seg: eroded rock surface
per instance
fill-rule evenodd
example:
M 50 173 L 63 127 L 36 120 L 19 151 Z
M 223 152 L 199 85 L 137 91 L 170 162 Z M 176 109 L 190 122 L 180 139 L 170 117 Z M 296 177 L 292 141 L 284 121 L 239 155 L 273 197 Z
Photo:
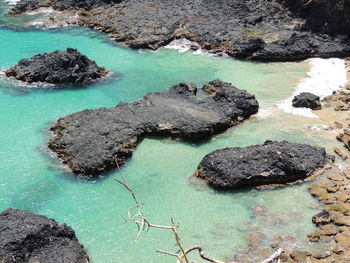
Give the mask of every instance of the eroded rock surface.
M 50 53 L 38 54 L 28 59 L 24 59 L 14 66 L 4 71 L 7 77 L 13 77 L 19 80 L 30 83 L 37 82 L 42 82 L 54 84 L 85 84 L 101 78 L 107 75 L 108 71 L 104 68 L 97 65 L 95 61 L 92 61 L 75 49 L 69 48 L 65 51 L 57 51 Z
M 112 108 L 102 108 L 94 110 L 85 110 L 59 119 L 51 129 L 54 133 L 54 137 L 49 141 L 49 146 L 71 169 L 75 173 L 86 175 L 99 175 L 115 167 L 117 162 L 122 165 L 132 154 L 139 140 L 147 135 L 167 136 L 192 141 L 196 141 L 209 138 L 213 135 L 239 123 L 258 111 L 258 103 L 254 96 L 245 91 L 240 90 L 227 83 L 216 80 L 209 83 L 215 95 L 202 98 L 196 98 L 197 89 L 194 85 L 180 84 L 172 87 L 166 91 L 148 94 L 138 101 L 127 103 L 121 103 Z
M 302 107 L 309 108 L 314 110 L 318 110 L 322 108 L 321 105 L 320 101 L 320 97 L 311 93 L 307 92 L 303 92 L 298 95 L 294 97 L 292 103 L 293 107 Z
M 8 209 L 0 214 L 0 262 L 5 263 L 89 263 L 89 258 L 83 246 L 78 241 L 73 230 L 67 225 L 60 225 L 55 221 L 44 216 L 27 211 Z
M 175 39 L 186 38 L 199 44 L 201 48 L 212 53 L 221 54 L 225 53 L 236 57 L 267 61 L 276 60 L 280 61 L 291 60 L 297 60 L 317 56 L 327 57 L 344 56 L 350 53 L 350 46 L 347 35 L 332 35 L 322 27 L 314 27 L 300 10 L 286 0 L 271 1 L 249 0 L 221 0 L 217 1 L 205 0 L 182 0 L 178 1 L 162 0 L 126 0 L 122 1 L 104 0 L 95 1 L 85 0 L 76 1 L 68 0 L 22 0 L 11 10 L 10 14 L 15 15 L 45 7 L 51 7 L 56 10 L 72 12 L 78 14 L 77 24 L 91 27 L 109 34 L 118 42 L 122 42 L 133 48 L 145 48 L 156 49 L 167 44 Z M 58 16 L 51 19 L 60 19 Z
M 215 151 L 205 156 L 200 163 L 195 174 L 197 176 L 207 181 L 210 186 L 221 189 L 232 189 L 240 187 L 249 187 L 270 184 L 283 184 L 301 179 L 304 179 L 317 170 L 324 167 L 330 160 L 330 156 L 327 155 L 324 148 L 315 147 L 304 144 L 286 142 L 268 141 L 263 144 L 245 147 L 241 148 L 237 147 L 224 149 Z

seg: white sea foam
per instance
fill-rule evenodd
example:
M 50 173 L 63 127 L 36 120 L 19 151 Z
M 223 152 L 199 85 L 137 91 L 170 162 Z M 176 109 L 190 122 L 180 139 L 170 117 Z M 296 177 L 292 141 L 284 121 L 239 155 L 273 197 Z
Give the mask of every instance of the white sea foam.
M 46 14 L 49 14 L 54 12 L 54 9 L 50 7 L 48 8 L 40 8 L 34 11 L 31 11 L 25 12 L 25 14 L 30 15 Z
M 184 38 L 180 38 L 182 39 L 176 39 L 174 40 L 163 48 L 170 49 L 178 50 L 181 53 L 188 51 L 192 45 L 196 45 L 195 43 L 191 41 Z
M 40 14 L 44 16 L 35 20 L 29 23 L 29 26 L 32 26 L 42 28 L 50 29 L 70 26 L 75 25 L 77 24 L 78 20 L 78 14 L 75 14 L 63 13 L 59 11 L 55 11 L 54 9 L 50 8 L 41 8 L 37 10 L 36 11 L 26 12 L 27 15 L 31 15 L 32 16 Z
M 5 2 L 12 6 L 16 5 L 20 0 L 4 0 Z
M 319 96 L 322 98 L 326 96 L 330 95 L 335 91 L 340 89 L 344 87 L 347 81 L 346 76 L 346 67 L 344 59 L 333 58 L 327 59 L 315 58 L 307 60 L 311 67 L 310 71 L 308 73 L 308 77 L 299 83 L 295 91 L 291 97 L 277 104 L 278 108 L 288 113 L 299 115 L 306 117 L 314 118 L 317 117 L 310 109 L 306 108 L 296 108 L 292 106 L 292 100 L 294 96 L 299 94 L 302 92 L 309 92 Z
M 273 110 L 272 109 L 262 108 L 264 109 L 259 108 L 259 110 L 257 114 L 254 116 L 260 119 L 263 119 L 269 117 L 273 112 Z
M 178 51 L 181 53 L 187 52 L 187 51 L 191 50 L 191 46 L 195 46 L 199 48 L 192 53 L 196 55 L 217 56 L 218 55 L 212 54 L 200 48 L 198 44 L 187 39 L 183 38 L 179 39 L 176 39 L 164 47 L 164 48 L 169 49 L 173 49 Z M 222 56 L 226 56 L 228 55 L 224 55 Z

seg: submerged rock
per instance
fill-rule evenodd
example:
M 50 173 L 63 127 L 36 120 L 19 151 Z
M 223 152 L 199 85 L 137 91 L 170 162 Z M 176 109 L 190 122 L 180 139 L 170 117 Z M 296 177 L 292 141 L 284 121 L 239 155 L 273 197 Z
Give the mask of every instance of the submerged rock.
M 298 60 L 316 56 L 324 57 L 345 56 L 350 53 L 350 45 L 345 31 L 343 35 L 324 32 L 324 27 L 315 27 L 308 21 L 307 17 L 301 15 L 299 11 L 292 7 L 284 0 L 270 1 L 248 0 L 200 0 L 196 1 L 186 0 L 171 1 L 167 0 L 95 0 L 22 0 L 9 12 L 13 15 L 19 14 L 45 7 L 51 7 L 56 10 L 63 11 L 69 11 L 77 14 L 76 24 L 87 26 L 106 33 L 119 42 L 123 42 L 130 47 L 156 49 L 166 45 L 175 39 L 184 38 L 196 42 L 203 49 L 216 54 L 227 54 L 231 56 L 266 61 L 275 61 Z M 334 28 L 340 27 L 342 23 L 338 23 Z
M 65 224 L 61 225 L 55 221 L 44 216 L 27 211 L 8 209 L 0 214 L 0 262 L 5 263 L 89 263 L 89 258 L 83 246 L 78 241 L 73 230 Z
M 311 93 L 307 92 L 302 92 L 302 93 L 294 97 L 292 103 L 293 107 L 302 107 L 309 108 L 314 110 L 318 110 L 322 108 L 321 105 L 320 101 L 320 97 Z
M 97 66 L 96 63 L 80 53 L 76 49 L 68 48 L 66 51 L 57 51 L 50 53 L 38 54 L 28 59 L 24 59 L 14 66 L 4 71 L 7 77 L 13 77 L 19 80 L 31 83 L 36 82 L 42 82 L 56 84 L 85 84 L 106 76 L 108 72 L 105 68 Z
M 239 123 L 258 111 L 259 106 L 254 96 L 245 91 L 235 88 L 231 84 L 216 80 L 209 83 L 211 90 L 215 95 L 202 98 L 196 98 L 197 88 L 193 85 L 181 83 L 172 87 L 166 91 L 148 94 L 138 101 L 127 103 L 121 103 L 111 108 L 102 108 L 94 110 L 85 110 L 59 119 L 51 129 L 55 136 L 49 141 L 49 146 L 71 169 L 74 173 L 86 175 L 99 175 L 117 166 L 116 161 L 119 165 L 124 163 L 126 159 L 130 158 L 139 140 L 147 135 L 167 136 L 192 141 L 196 141 L 209 138 L 213 135 L 221 132 Z
M 286 142 L 266 141 L 264 144 L 245 147 L 241 148 L 237 147 L 224 149 L 215 151 L 205 156 L 200 163 L 195 174 L 197 176 L 207 181 L 210 186 L 221 189 L 232 189 L 240 187 L 248 187 L 271 184 L 283 184 L 305 178 L 309 176 L 318 169 L 323 168 L 330 160 L 330 156 L 327 155 L 324 148 L 315 147 L 304 144 Z

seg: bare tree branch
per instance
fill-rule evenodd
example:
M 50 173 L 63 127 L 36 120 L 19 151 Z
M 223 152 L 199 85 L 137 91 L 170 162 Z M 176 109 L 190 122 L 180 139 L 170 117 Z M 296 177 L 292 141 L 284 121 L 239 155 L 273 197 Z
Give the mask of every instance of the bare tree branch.
M 277 251 L 268 258 L 261 262 L 262 263 L 270 263 L 279 258 L 283 252 L 283 249 L 281 248 L 280 247 Z
M 138 240 L 141 235 L 146 229 L 155 228 L 162 229 L 171 230 L 179 250 L 175 253 L 162 250 L 157 250 L 156 252 L 167 255 L 172 256 L 177 258 L 177 263 L 196 263 L 188 259 L 188 254 L 196 250 L 201 258 L 208 262 L 215 263 L 237 263 L 235 262 L 225 262 L 206 256 L 201 246 L 194 246 L 189 248 L 185 250 L 180 237 L 177 230 L 179 226 L 178 224 L 174 222 L 173 218 L 171 218 L 171 225 L 159 225 L 151 223 L 148 220 L 142 213 L 141 209 L 144 204 L 140 203 L 136 196 L 135 192 L 132 189 L 128 184 L 124 176 L 119 167 L 117 160 L 115 161 L 116 165 L 120 172 L 121 180 L 114 179 L 123 186 L 131 195 L 134 201 L 135 205 L 128 209 L 128 217 L 123 219 L 127 222 L 131 222 L 136 224 L 137 228 L 137 233 L 136 240 Z M 281 248 L 272 255 L 261 263 L 271 263 L 275 260 L 278 259 L 283 252 Z

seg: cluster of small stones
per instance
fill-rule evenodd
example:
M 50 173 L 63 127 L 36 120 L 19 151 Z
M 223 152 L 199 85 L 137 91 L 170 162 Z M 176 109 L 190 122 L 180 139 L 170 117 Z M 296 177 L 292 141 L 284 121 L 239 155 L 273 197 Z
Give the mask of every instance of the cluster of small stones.
M 298 249 L 303 246 L 297 243 L 296 237 L 292 235 L 276 235 L 272 241 L 267 242 L 267 235 L 254 229 L 255 224 L 251 222 L 245 223 L 243 230 L 248 230 L 252 231 L 247 236 L 248 247 L 235 256 L 235 260 L 240 263 L 248 263 L 259 262 L 273 253 L 277 248 L 281 248 L 285 250 L 279 258 L 279 263 L 341 263 L 350 262 L 350 168 L 344 171 L 340 171 L 334 166 L 324 172 L 320 179 L 309 185 L 309 190 L 311 195 L 318 199 L 324 206 L 322 211 L 314 216 L 312 220 L 317 229 L 308 235 L 308 238 L 311 243 L 315 243 L 317 250 L 312 252 L 300 250 L 293 250 L 296 246 Z M 283 226 L 283 218 L 268 211 L 266 207 L 262 206 L 254 206 L 251 211 L 252 217 L 256 219 L 257 229 L 261 229 L 264 224 L 277 224 Z M 289 215 L 297 220 L 298 215 Z
M 350 178 L 350 169 L 343 171 L 338 171 L 328 174 L 325 180 L 321 180 L 313 183 L 309 186 L 309 190 L 312 196 L 318 199 L 324 206 L 323 211 L 317 214 L 312 218 L 312 222 L 319 228 L 308 235 L 308 237 L 310 242 L 330 242 L 334 240 L 336 244 L 335 247 L 327 251 L 320 253 L 299 252 L 299 256 L 302 255 L 301 259 L 295 260 L 292 252 L 290 256 L 294 260 L 285 262 L 306 262 L 309 257 L 313 263 L 323 262 L 350 262 Z
M 346 86 L 342 89 L 336 92 L 332 95 L 325 97 L 322 101 L 323 106 L 327 108 L 333 108 L 337 112 L 350 112 L 350 80 Z M 337 137 L 336 135 L 337 140 L 344 144 L 344 148 L 350 151 L 350 117 L 348 117 L 343 120 L 339 121 L 335 121 L 333 124 L 334 128 L 337 132 Z M 335 146 L 334 151 L 342 160 L 348 159 L 348 154 L 341 149 Z M 350 79 L 350 59 L 347 59 L 346 62 L 348 79 Z
M 302 251 L 294 251 L 291 253 L 283 253 L 279 262 L 298 263 L 303 263 L 307 262 L 316 263 L 341 263 L 350 262 L 350 167 L 342 171 L 334 167 L 323 175 L 324 179 L 312 183 L 309 187 L 309 191 L 313 197 L 317 198 L 320 203 L 324 205 L 323 210 L 312 218 L 312 221 L 318 229 L 308 235 L 309 242 L 320 244 L 329 244 L 328 248 L 318 252 Z M 323 99 L 322 103 L 325 108 L 332 108 L 338 112 L 345 112 L 350 111 L 350 82 L 346 87 Z M 350 150 L 350 118 L 346 118 L 345 120 L 335 121 L 332 126 L 338 132 L 337 139 L 344 143 L 345 148 Z M 341 159 L 346 160 L 349 154 L 335 146 L 334 152 L 339 155 Z M 348 79 L 350 75 L 350 61 L 348 58 L 347 63 Z
M 300 246 L 295 236 L 291 234 L 279 235 L 275 235 L 271 240 L 267 235 L 259 230 L 272 225 L 277 225 L 284 228 L 288 223 L 287 218 L 292 218 L 297 221 L 304 219 L 303 214 L 292 211 L 285 211 L 273 212 L 263 205 L 256 205 L 251 208 L 250 214 L 252 218 L 243 222 L 239 228 L 243 232 L 249 231 L 246 237 L 248 247 L 236 254 L 233 260 L 234 262 L 245 263 L 252 263 L 261 262 L 273 254 L 276 249 L 280 248 L 284 250 L 290 249 L 296 246 Z

